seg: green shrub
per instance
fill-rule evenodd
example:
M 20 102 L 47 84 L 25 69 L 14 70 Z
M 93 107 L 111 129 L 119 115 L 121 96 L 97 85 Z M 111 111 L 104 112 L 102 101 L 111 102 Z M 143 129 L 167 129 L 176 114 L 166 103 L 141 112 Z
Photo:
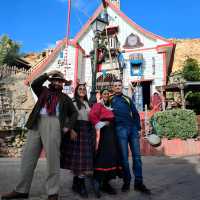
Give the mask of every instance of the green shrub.
M 186 99 L 188 102 L 187 108 L 194 110 L 194 111 L 196 114 L 200 114 L 200 92 L 193 92 L 191 91 L 186 94 Z
M 182 71 L 184 79 L 188 81 L 199 81 L 200 79 L 200 68 L 197 60 L 192 58 L 187 58 L 184 63 L 183 67 L 183 71 Z
M 169 110 L 155 113 L 153 117 L 151 119 L 151 123 L 155 132 L 160 136 L 163 137 L 167 137 L 168 139 L 177 138 L 185 139 L 189 138 L 193 138 L 198 135 L 197 134 L 197 122 L 195 113 L 191 110 L 181 109 L 176 109 L 172 110 Z

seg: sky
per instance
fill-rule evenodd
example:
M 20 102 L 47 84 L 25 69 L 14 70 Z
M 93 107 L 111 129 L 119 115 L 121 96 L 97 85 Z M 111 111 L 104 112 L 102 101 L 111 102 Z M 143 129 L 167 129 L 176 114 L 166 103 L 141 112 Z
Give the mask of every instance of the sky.
M 43 50 L 46 48 L 54 46 L 56 41 L 64 38 L 67 31 L 67 0 L 0 0 L 0 35 L 7 34 L 12 39 L 19 42 L 22 46 L 21 50 L 23 53 L 34 52 L 38 52 Z M 121 10 L 132 20 L 147 30 L 165 38 L 200 38 L 200 14 L 199 10 L 200 6 L 200 0 L 190 0 L 192 1 L 184 0 L 145 0 L 141 1 L 131 0 L 121 0 Z M 100 4 L 101 0 L 72 0 L 71 19 L 71 25 L 70 38 L 74 37 L 76 34 L 86 22 Z

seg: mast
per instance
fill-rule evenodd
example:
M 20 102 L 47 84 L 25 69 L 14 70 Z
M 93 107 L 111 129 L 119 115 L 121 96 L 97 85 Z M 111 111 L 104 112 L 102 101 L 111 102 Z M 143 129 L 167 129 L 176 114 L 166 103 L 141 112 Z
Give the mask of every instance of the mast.
M 68 77 L 66 77 L 67 75 L 67 67 L 68 61 L 67 63 L 68 52 L 68 48 L 70 37 L 69 39 L 70 33 L 70 25 L 71 9 L 71 0 L 68 0 L 68 5 L 67 20 L 67 26 L 66 41 L 66 45 L 64 59 L 65 59 L 64 62 L 64 75 L 66 79 Z

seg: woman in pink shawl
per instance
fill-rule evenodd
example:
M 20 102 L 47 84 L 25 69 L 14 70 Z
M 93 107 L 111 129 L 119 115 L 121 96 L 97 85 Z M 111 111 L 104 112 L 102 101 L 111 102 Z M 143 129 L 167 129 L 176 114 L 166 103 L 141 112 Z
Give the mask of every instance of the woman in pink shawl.
M 116 194 L 115 190 L 109 183 L 109 181 L 117 176 L 121 176 L 121 168 L 119 162 L 120 160 L 117 145 L 117 140 L 114 131 L 114 115 L 110 106 L 109 101 L 109 93 L 108 89 L 104 89 L 100 92 L 101 98 L 100 102 L 94 104 L 89 114 L 89 118 L 92 123 L 95 127 L 96 131 L 96 154 L 94 160 L 94 178 L 97 184 L 95 190 L 97 196 L 100 197 L 99 186 L 102 191 L 111 194 Z
M 154 92 L 153 96 L 152 97 L 151 104 L 151 108 L 156 112 L 163 110 L 162 109 L 162 100 L 158 92 Z

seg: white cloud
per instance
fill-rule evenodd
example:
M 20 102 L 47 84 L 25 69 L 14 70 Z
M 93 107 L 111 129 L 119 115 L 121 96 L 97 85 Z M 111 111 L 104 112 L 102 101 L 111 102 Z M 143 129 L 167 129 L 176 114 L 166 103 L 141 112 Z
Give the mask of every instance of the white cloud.
M 46 49 L 50 49 L 55 48 L 56 44 L 54 43 L 49 43 L 45 45 L 46 47 Z

